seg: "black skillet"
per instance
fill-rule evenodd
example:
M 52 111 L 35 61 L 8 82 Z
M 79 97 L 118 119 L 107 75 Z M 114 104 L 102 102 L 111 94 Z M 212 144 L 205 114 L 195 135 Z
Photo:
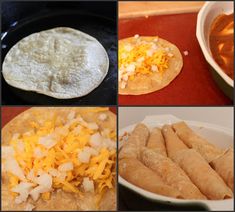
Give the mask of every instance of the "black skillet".
M 2 31 L 2 41 L 1 45 L 2 49 L 2 63 L 10 48 L 21 39 L 33 33 L 52 28 L 61 26 L 74 28 L 84 32 L 96 38 L 105 48 L 108 54 L 110 64 L 108 74 L 100 85 L 100 86 L 84 97 L 62 100 L 57 99 L 33 92 L 21 90 L 8 85 L 2 76 L 2 104 L 7 105 L 24 105 L 28 104 L 33 105 L 35 104 L 40 105 L 71 105 L 116 105 L 117 85 L 117 44 L 116 21 L 116 14 L 110 13 L 112 11 L 116 11 L 116 2 L 88 2 L 69 2 L 65 3 L 55 2 L 49 2 L 51 3 L 41 5 L 35 8 L 35 4 L 31 3 L 36 11 L 34 15 L 27 16 L 22 19 L 13 19 L 8 28 L 3 24 L 6 30 Z M 4 11 L 4 4 L 2 8 Z M 6 7 L 8 6 L 6 1 Z

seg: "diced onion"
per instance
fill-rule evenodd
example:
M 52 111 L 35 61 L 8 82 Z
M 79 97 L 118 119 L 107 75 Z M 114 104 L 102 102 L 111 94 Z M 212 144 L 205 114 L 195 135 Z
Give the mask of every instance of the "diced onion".
M 97 148 L 101 145 L 102 139 L 101 135 L 99 134 L 101 133 L 96 133 L 92 135 L 91 135 L 89 143 L 91 146 L 91 147 L 96 148 Z
M 94 192 L 94 184 L 92 180 L 89 180 L 88 176 L 87 178 L 86 176 L 83 180 L 83 183 L 82 184 L 85 192 Z
M 73 170 L 73 163 L 72 162 L 69 162 L 61 164 L 58 168 L 58 170 L 62 172 L 69 171 Z

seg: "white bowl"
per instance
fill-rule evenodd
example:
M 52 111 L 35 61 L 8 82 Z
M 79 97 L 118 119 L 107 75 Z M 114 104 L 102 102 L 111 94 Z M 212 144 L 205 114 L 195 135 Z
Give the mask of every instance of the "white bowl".
M 234 207 L 234 199 L 220 200 L 185 200 L 177 199 L 160 195 L 147 191 L 136 186 L 130 183 L 124 179 L 119 175 L 118 177 L 118 181 L 121 185 L 130 190 L 145 198 L 154 202 L 157 204 L 162 203 L 162 204 L 177 205 L 177 206 L 182 205 L 182 206 L 191 205 L 191 206 L 196 205 L 204 207 L 205 209 L 219 211 L 233 211 Z M 233 145 L 233 131 L 229 129 L 219 126 L 207 123 L 201 122 L 183 120 L 196 132 L 206 138 L 212 143 L 222 148 L 227 148 Z M 155 116 L 147 116 L 142 122 L 151 129 L 156 126 L 161 127 L 165 124 L 171 124 L 182 120 L 172 115 L 157 115 Z M 123 135 L 125 131 L 126 132 L 130 132 L 134 129 L 135 125 L 132 125 L 119 130 L 119 135 Z M 119 148 L 124 144 L 120 143 Z
M 234 5 L 233 1 L 219 1 L 215 2 L 206 2 L 199 12 L 197 19 L 196 34 L 196 36 L 203 53 L 206 60 L 213 69 L 222 79 L 228 85 L 232 88 L 233 88 L 234 84 L 233 80 L 226 74 L 224 72 L 216 62 L 213 58 L 210 50 L 209 43 L 209 34 L 211 25 L 215 18 L 219 15 L 225 13 L 225 14 L 229 14 L 233 13 L 234 9 Z M 225 93 L 224 88 L 221 88 Z

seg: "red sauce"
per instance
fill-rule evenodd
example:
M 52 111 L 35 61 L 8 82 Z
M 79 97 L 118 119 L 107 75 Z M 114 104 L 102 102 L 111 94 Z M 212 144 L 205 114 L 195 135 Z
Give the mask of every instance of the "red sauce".
M 234 14 L 226 15 L 227 14 L 222 14 L 217 17 L 213 22 L 211 28 L 209 39 L 211 52 L 214 59 L 217 63 L 230 78 L 234 79 Z

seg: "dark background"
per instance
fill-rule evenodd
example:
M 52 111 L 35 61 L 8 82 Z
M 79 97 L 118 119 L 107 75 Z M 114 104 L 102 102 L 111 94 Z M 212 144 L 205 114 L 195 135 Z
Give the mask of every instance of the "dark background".
M 2 49 L 1 54 L 2 63 L 6 54 L 13 45 L 21 39 L 35 32 L 41 31 L 59 26 L 71 27 L 82 31 L 96 38 L 104 47 L 108 54 L 110 64 L 108 74 L 100 85 L 94 90 L 86 96 L 78 98 L 66 100 L 60 100 L 33 92 L 25 91 L 9 86 L 2 77 L 2 104 L 5 105 L 116 105 L 117 99 L 117 48 L 116 15 L 116 2 L 95 2 L 91 1 L 59 2 L 10 2 L 2 2 L 2 26 L 1 33 L 2 41 L 1 45 Z

